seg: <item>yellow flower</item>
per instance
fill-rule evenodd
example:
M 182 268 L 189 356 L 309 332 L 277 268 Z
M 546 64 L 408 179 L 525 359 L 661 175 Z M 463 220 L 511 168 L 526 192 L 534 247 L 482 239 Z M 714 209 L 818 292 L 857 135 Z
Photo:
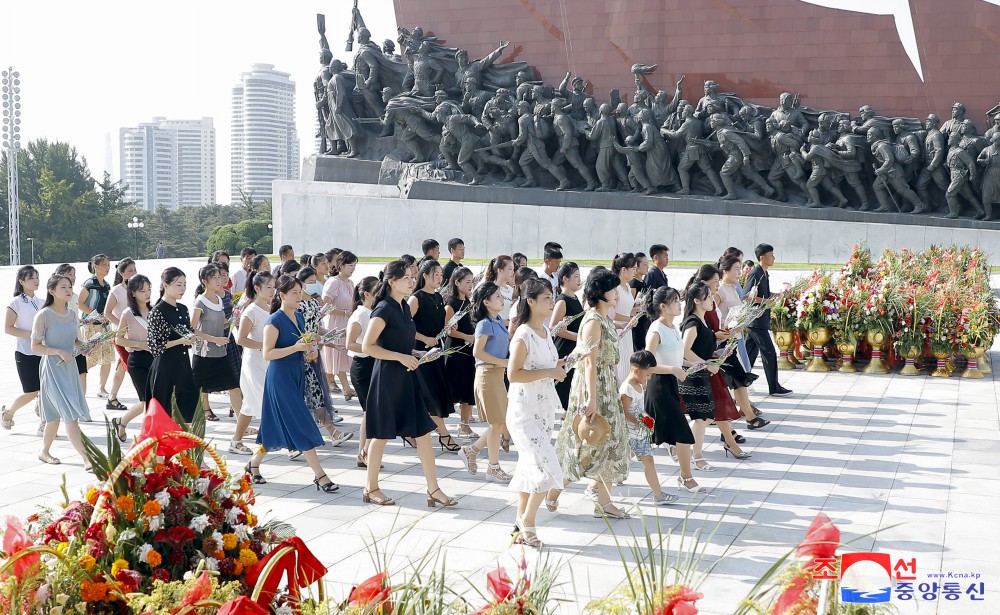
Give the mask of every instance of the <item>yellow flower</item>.
M 252 514 L 248 514 L 248 524 L 250 527 L 254 527 L 257 525 L 258 521 L 257 516 Z
M 60 542 L 57 546 L 57 550 L 59 553 L 63 553 L 69 546 L 69 542 Z
M 236 535 L 232 533 L 228 533 L 223 535 L 223 541 L 224 549 L 228 551 L 236 548 L 238 543 L 238 539 Z
M 148 517 L 154 516 L 160 514 L 162 508 L 160 504 L 155 500 L 149 500 L 144 504 L 143 509 L 143 513 Z
M 112 577 L 117 576 L 118 572 L 122 570 L 129 570 L 129 562 L 123 559 L 119 558 L 114 561 L 112 565 L 112 572 L 111 570 Z
M 88 503 L 92 506 L 96 504 L 99 496 L 97 489 L 95 487 L 91 487 L 86 494 L 86 499 Z
M 85 570 L 89 572 L 95 567 L 96 561 L 94 557 L 88 554 L 86 554 L 80 557 L 79 562 L 80 566 Z
M 245 568 L 253 565 L 257 563 L 258 559 L 255 553 L 250 549 L 241 549 L 239 557 L 239 561 L 243 566 Z

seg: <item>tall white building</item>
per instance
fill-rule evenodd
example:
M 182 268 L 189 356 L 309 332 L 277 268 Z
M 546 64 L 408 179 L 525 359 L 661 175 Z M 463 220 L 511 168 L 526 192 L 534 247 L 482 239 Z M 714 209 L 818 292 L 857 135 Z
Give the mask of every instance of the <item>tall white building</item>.
M 299 144 L 295 123 L 295 84 L 288 73 L 276 71 L 272 64 L 254 64 L 250 71 L 241 74 L 239 83 L 232 89 L 232 185 L 231 198 L 234 203 L 240 202 L 244 194 L 252 197 L 255 201 L 272 198 L 271 182 L 276 179 L 299 179 Z
M 125 198 L 148 211 L 160 206 L 171 208 L 188 205 L 197 206 L 214 204 L 216 200 L 216 156 L 215 133 L 212 117 L 198 120 L 168 120 L 164 118 L 153 118 L 152 122 L 120 129 L 120 159 L 121 179 L 126 184 Z

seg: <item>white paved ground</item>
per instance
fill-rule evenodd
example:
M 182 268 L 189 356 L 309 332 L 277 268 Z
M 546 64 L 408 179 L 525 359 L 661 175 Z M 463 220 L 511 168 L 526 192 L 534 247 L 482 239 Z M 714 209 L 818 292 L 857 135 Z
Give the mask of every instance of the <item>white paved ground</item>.
M 725 458 L 714 427 L 706 455 L 719 471 L 695 475 L 711 492 L 670 507 L 654 507 L 637 461 L 625 486 L 615 489 L 617 500 L 636 505 L 649 527 L 691 536 L 704 529 L 705 555 L 702 569 L 715 568 L 701 585 L 700 613 L 731 614 L 756 578 L 799 541 L 816 512 L 825 511 L 844 532 L 844 542 L 885 527 L 877 536 L 858 540 L 849 550 L 874 550 L 917 561 L 920 583 L 928 572 L 979 573 L 987 591 L 986 601 L 919 601 L 901 605 L 901 613 L 981 614 L 1000 612 L 1000 533 L 1000 481 L 994 469 L 1000 456 L 1000 426 L 996 381 L 840 374 L 782 373 L 783 383 L 797 392 L 791 399 L 764 399 L 759 391 L 752 396 L 774 423 L 754 433 L 737 424 L 754 458 L 741 462 Z M 438 545 L 450 568 L 483 588 L 484 572 L 502 562 L 510 568 L 522 549 L 509 546 L 513 496 L 505 488 L 466 474 L 455 454 L 437 453 L 442 488 L 462 500 L 458 508 L 428 510 L 424 503 L 422 476 L 413 451 L 395 443 L 388 445 L 382 487 L 400 504 L 384 509 L 360 503 L 364 471 L 355 467 L 356 441 L 321 453 L 322 464 L 342 489 L 331 496 L 313 489 L 309 468 L 280 454 L 269 455 L 262 471 L 269 483 L 257 488 L 260 513 L 289 521 L 330 569 L 327 579 L 331 596 L 345 597 L 351 585 L 376 572 L 366 546 L 375 540 L 396 573 Z M 539 534 L 546 543 L 545 553 L 564 563 L 560 593 L 573 598 L 560 612 L 577 614 L 588 597 L 604 595 L 625 578 L 616 540 L 626 546 L 642 531 L 643 519 L 611 522 L 593 518 L 580 484 L 569 487 L 558 514 L 539 513 Z M 58 501 L 60 477 L 65 474 L 72 494 L 89 482 L 64 436 L 52 448 L 65 464 L 51 467 L 36 460 L 39 444 L 32 408 L 21 410 L 12 432 L 0 432 L 0 514 L 28 515 L 36 505 Z M 7 404 L 19 392 L 11 338 L 0 335 L 0 399 Z M 208 427 L 220 447 L 227 443 L 235 422 L 224 415 L 225 397 L 213 395 L 213 406 L 223 420 Z M 675 485 L 676 467 L 663 450 L 655 451 L 663 485 Z M 345 427 L 356 430 L 361 416 L 358 405 L 338 400 Z M 88 399 L 94 418 L 102 417 L 104 401 L 94 397 L 98 381 L 92 372 Z M 13 269 L 0 269 L 0 290 L 13 288 Z M 83 425 L 86 434 L 103 442 L 104 424 Z M 140 272 L 158 274 L 166 262 L 140 263 Z M 237 471 L 247 459 L 230 455 L 230 470 Z M 120 398 L 128 405 L 135 397 L 128 382 Z M 515 452 L 501 457 L 506 469 L 513 470 Z M 174 261 L 193 273 L 200 264 Z M 465 582 L 457 577 L 453 587 L 461 592 Z M 375 268 L 364 265 L 358 275 Z M 53 268 L 42 266 L 43 277 Z

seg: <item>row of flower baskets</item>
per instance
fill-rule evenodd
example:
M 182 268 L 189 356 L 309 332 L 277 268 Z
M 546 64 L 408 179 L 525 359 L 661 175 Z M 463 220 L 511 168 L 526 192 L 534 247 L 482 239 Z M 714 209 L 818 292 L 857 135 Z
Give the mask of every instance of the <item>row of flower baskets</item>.
M 866 373 L 889 373 L 886 358 L 893 356 L 905 359 L 902 375 L 918 375 L 915 363 L 923 357 L 937 360 L 935 376 L 948 376 L 954 368 L 951 358 L 959 355 L 968 361 L 967 377 L 980 378 L 988 364 L 979 361 L 1000 331 L 1000 306 L 990 286 L 988 258 L 980 249 L 967 247 L 933 248 L 923 252 L 885 250 L 875 263 L 868 249 L 856 244 L 851 257 L 838 273 L 818 272 L 795 281 L 772 309 L 772 326 L 781 355 L 779 366 L 787 370 L 794 366 L 794 346 L 797 338 L 807 345 L 812 355 L 806 365 L 809 371 L 828 371 L 824 356 L 832 353 L 842 360 L 841 371 L 856 371 L 852 363 L 861 345 L 867 347 L 873 356 Z

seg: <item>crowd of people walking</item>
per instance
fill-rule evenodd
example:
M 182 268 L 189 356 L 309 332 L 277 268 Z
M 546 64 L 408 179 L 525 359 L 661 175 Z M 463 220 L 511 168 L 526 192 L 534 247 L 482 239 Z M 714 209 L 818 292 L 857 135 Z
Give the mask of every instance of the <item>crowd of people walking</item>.
M 745 301 L 762 302 L 771 295 L 767 271 L 774 261 L 773 247 L 760 243 L 749 262 L 738 248 L 729 248 L 716 263 L 701 265 L 683 285 L 671 285 L 666 276 L 669 248 L 656 243 L 645 253 L 621 253 L 583 276 L 579 264 L 563 259 L 562 247 L 553 241 L 543 246 L 544 264 L 537 273 L 521 254 L 495 256 L 478 274 L 463 264 L 465 244 L 457 237 L 447 242 L 448 259 L 442 266 L 440 243 L 425 240 L 420 259 L 407 255 L 388 263 L 377 276 L 352 279 L 359 257 L 342 249 L 296 258 L 292 246 L 282 246 L 276 266 L 248 247 L 234 264 L 226 252 L 215 252 L 199 271 L 190 311 L 184 301 L 189 280 L 182 270 L 170 266 L 153 278 L 140 274 L 130 258 L 113 265 L 103 253 L 90 259 L 89 276 L 75 293 L 75 268 L 61 264 L 44 284 L 33 265 L 19 268 L 4 331 L 17 339 L 15 362 L 23 393 L 2 409 L 2 427 L 10 430 L 18 413 L 37 399 L 42 462 L 60 464 L 49 450 L 60 425 L 86 465 L 79 423 L 91 421 L 85 395 L 88 370 L 100 371 L 99 391 L 108 411 L 124 412 L 110 420 L 116 437 L 126 443 L 130 426 L 152 399 L 191 422 L 200 411 L 209 422 L 221 420 L 209 404 L 208 393 L 226 393 L 235 423 L 228 453 L 251 456 L 243 471 L 256 484 L 266 484 L 265 456 L 281 449 L 309 464 L 317 491 L 337 492 L 318 452 L 358 438 L 356 465 L 368 472 L 361 500 L 372 505 L 395 504 L 379 483 L 385 445 L 396 439 L 415 449 L 426 481 L 428 507 L 461 505 L 438 484 L 435 451 L 456 454 L 471 476 L 506 484 L 519 495 L 513 536 L 527 546 L 542 546 L 534 525 L 539 508 L 557 512 L 560 494 L 570 483 L 584 480 L 596 517 L 629 518 L 628 508 L 614 500 L 614 489 L 627 480 L 632 457 L 640 462 L 655 505 L 668 505 L 679 498 L 661 484 L 652 447 L 664 445 L 679 468 L 678 493 L 706 493 L 703 476 L 716 470 L 703 449 L 710 424 L 716 426 L 727 458 L 750 459 L 734 423 L 745 418 L 749 431 L 770 423 L 749 399 L 755 360 L 762 357 L 769 395 L 790 395 L 778 382 L 767 312 L 745 330 L 727 330 L 728 314 Z M 363 415 L 357 434 L 337 426 L 343 420 L 332 400 L 335 393 L 358 399 Z M 139 399 L 129 408 L 117 398 L 127 374 Z M 738 351 L 718 359 L 721 345 L 735 337 Z M 517 454 L 512 473 L 503 467 L 503 457 Z

